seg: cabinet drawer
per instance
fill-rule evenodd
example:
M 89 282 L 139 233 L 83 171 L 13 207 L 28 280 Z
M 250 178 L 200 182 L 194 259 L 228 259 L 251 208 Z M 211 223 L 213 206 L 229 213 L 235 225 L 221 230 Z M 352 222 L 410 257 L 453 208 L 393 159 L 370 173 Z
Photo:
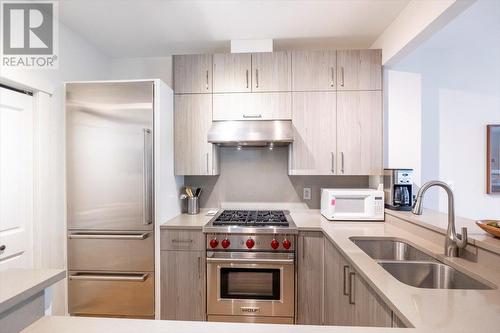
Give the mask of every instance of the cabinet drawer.
M 201 231 L 179 230 L 172 230 L 168 229 L 161 231 L 161 242 L 160 244 L 161 250 L 205 250 L 205 239 L 204 235 Z
M 69 312 L 72 315 L 99 316 L 112 316 L 121 317 L 123 316 L 141 318 L 154 318 L 154 272 L 138 273 L 113 273 L 91 272 L 80 272 L 70 271 L 68 276 L 69 280 L 68 284 Z
M 68 270 L 75 270 L 132 271 L 154 271 L 154 233 L 150 231 L 126 232 L 115 232 L 111 233 L 101 232 L 81 232 L 73 231 L 68 234 Z
M 291 93 L 287 92 L 281 93 L 244 93 L 222 94 L 213 94 L 213 121 L 222 120 L 284 120 L 291 119 Z

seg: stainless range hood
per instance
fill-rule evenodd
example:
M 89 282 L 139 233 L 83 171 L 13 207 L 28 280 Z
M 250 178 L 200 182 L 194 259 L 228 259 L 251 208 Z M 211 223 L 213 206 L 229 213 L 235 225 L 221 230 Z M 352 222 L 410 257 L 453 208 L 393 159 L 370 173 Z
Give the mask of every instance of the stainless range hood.
M 253 147 L 276 146 L 289 145 L 293 140 L 293 129 L 291 120 L 247 120 L 243 121 L 214 121 L 208 133 L 208 142 L 224 146 L 248 146 Z

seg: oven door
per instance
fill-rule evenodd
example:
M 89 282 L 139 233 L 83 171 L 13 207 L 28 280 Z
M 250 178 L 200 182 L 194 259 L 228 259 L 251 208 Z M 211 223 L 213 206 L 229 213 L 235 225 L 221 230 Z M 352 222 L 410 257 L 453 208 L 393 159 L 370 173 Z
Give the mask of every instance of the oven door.
M 207 252 L 207 312 L 209 316 L 235 315 L 240 316 L 283 317 L 294 318 L 295 262 L 294 253 L 283 253 Z

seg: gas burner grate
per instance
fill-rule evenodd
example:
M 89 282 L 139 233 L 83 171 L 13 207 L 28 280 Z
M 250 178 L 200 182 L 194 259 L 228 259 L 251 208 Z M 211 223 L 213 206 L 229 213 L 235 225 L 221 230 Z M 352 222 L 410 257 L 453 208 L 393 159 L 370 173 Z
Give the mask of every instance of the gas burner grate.
M 265 210 L 267 211 L 251 211 L 229 210 L 224 210 L 213 223 L 213 225 L 227 225 L 247 226 L 251 227 L 256 226 L 290 226 L 283 211 Z

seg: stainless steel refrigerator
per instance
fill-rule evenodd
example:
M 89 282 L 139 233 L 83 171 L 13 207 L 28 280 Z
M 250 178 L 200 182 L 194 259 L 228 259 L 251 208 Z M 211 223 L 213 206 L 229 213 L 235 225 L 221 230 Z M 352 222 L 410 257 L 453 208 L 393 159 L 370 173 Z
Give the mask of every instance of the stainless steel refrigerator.
M 68 251 L 68 310 L 71 315 L 147 318 L 154 318 L 155 310 L 154 296 L 155 292 L 154 163 L 154 81 L 138 81 L 134 82 L 87 82 L 66 84 L 66 144 Z

